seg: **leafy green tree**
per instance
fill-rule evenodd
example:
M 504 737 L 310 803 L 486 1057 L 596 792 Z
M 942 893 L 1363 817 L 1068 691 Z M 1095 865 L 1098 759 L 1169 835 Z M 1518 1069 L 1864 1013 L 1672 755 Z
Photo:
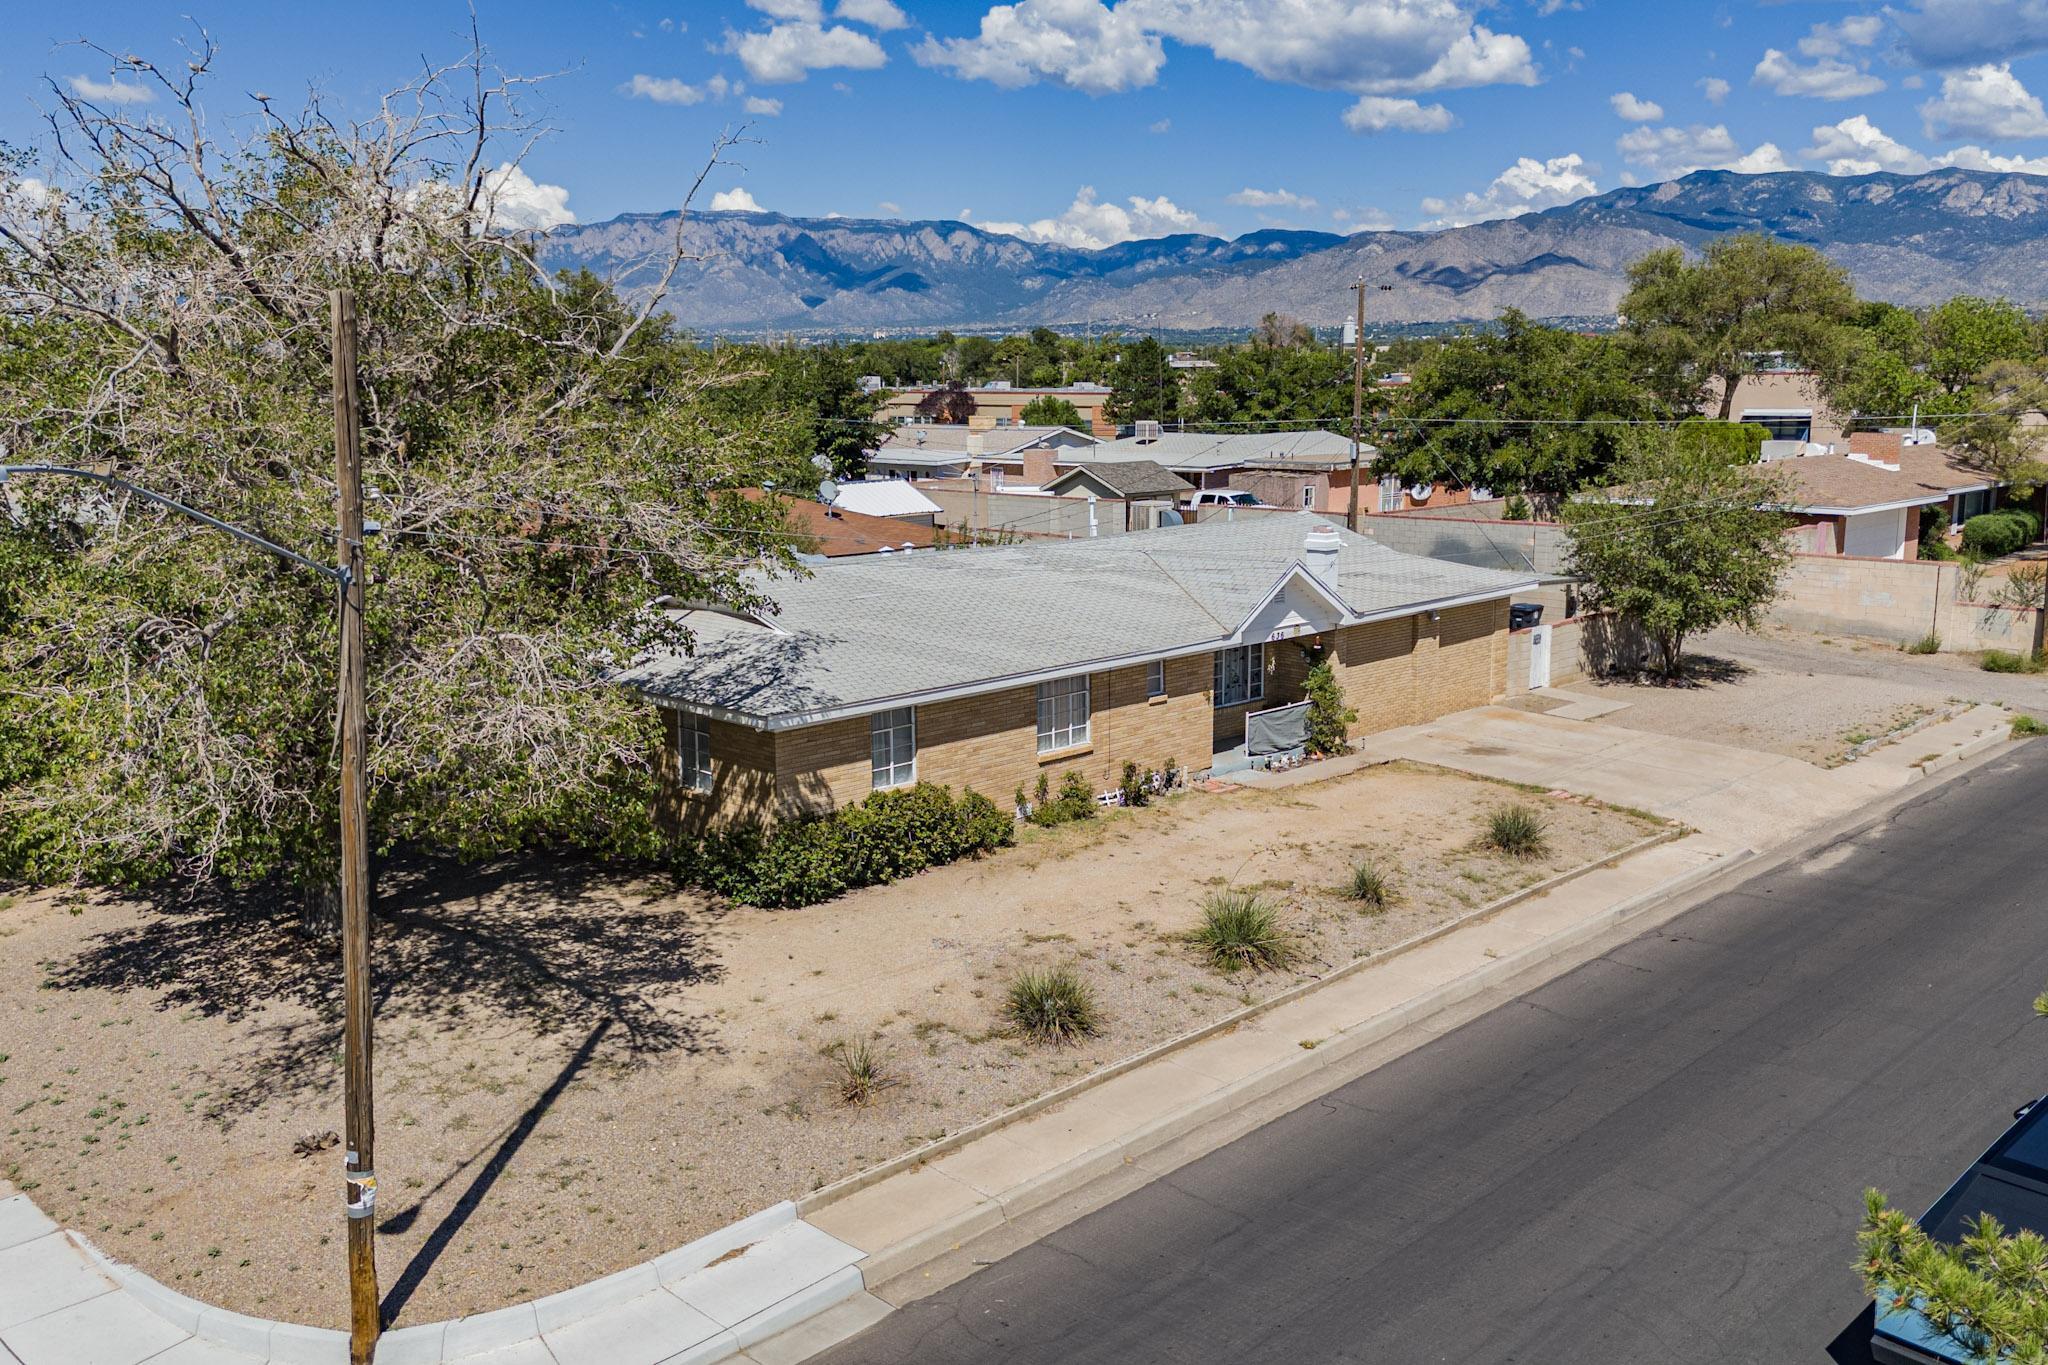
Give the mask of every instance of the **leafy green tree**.
M 739 494 L 807 445 L 783 414 L 731 414 L 706 399 L 735 373 L 662 325 L 659 307 L 684 245 L 633 306 L 588 275 L 544 278 L 495 191 L 532 130 L 517 115 L 518 83 L 499 79 L 483 56 L 416 79 L 360 130 L 313 105 L 293 113 L 260 99 L 244 120 L 199 114 L 212 49 L 167 72 L 137 57 L 116 58 L 124 76 L 158 93 L 147 119 L 58 94 L 55 193 L 37 208 L 0 177 L 0 442 L 14 462 L 91 465 L 323 557 L 335 526 L 327 290 L 352 289 L 360 316 L 363 474 L 380 532 L 368 544 L 369 817 L 374 847 L 429 847 L 471 858 L 528 848 L 634 855 L 657 851 L 658 713 L 602 677 L 609 664 L 690 640 L 648 602 L 665 596 L 765 608 L 751 565 L 790 564 L 775 508 Z M 334 625 L 331 588 L 230 538 L 118 493 L 55 478 L 18 478 L 0 541 L 0 878 L 138 883 L 174 875 L 289 884 L 324 900 L 335 870 Z
M 1147 336 L 1126 342 L 1112 372 L 1105 412 L 1111 422 L 1121 425 L 1148 420 L 1171 424 L 1181 418 L 1181 387 L 1178 373 L 1167 364 L 1167 353 L 1155 337 Z
M 1663 399 L 1676 409 L 1692 409 L 1712 385 L 1720 388 L 1719 417 L 1730 418 L 1741 381 L 1756 370 L 1760 356 L 1783 351 L 1802 364 L 1825 371 L 1837 366 L 1857 304 L 1847 273 L 1816 250 L 1759 234 L 1731 234 L 1713 239 L 1695 261 L 1676 246 L 1652 252 L 1628 267 L 1629 290 L 1620 305 L 1628 338 Z
M 1019 409 L 1019 421 L 1031 425 L 1064 426 L 1085 432 L 1089 430 L 1089 424 L 1080 411 L 1071 401 L 1051 395 L 1041 395 Z
M 1293 346 L 1255 346 L 1230 347 L 1214 353 L 1216 369 L 1196 371 L 1189 383 L 1184 418 L 1194 424 L 1286 423 L 1323 425 L 1342 432 L 1349 429 L 1351 409 L 1351 363 L 1349 355 L 1327 349 Z
M 1753 629 L 1776 594 L 1791 553 L 1784 514 L 1770 509 L 1785 496 L 1780 475 L 1768 466 L 1732 465 L 1710 443 L 1685 440 L 1680 434 L 1653 429 L 1640 433 L 1617 467 L 1615 488 L 1574 498 L 1561 509 L 1567 530 L 1567 572 L 1586 581 L 1588 606 L 1609 610 L 1643 631 L 1655 650 L 1657 672 L 1670 679 L 1681 673 L 1684 643 L 1690 636 L 1727 623 Z
M 1978 382 L 1980 376 L 1995 363 L 2022 361 L 2034 358 L 2032 329 L 2023 311 L 2005 299 L 1989 300 L 1973 296 L 1955 296 L 1928 312 L 1924 324 L 1926 370 L 1929 378 L 1949 395 L 1960 395 Z
M 1452 337 L 1418 361 L 1389 425 L 1378 467 L 1412 482 L 1450 481 L 1459 485 L 1525 493 L 1548 508 L 1587 483 L 1605 478 L 1623 449 L 1633 423 L 1665 415 L 1651 392 L 1639 382 L 1626 347 L 1611 337 L 1587 336 L 1537 323 L 1510 309 L 1493 330 Z
M 783 438 L 790 444 L 779 464 L 786 487 L 791 479 L 800 485 L 814 480 L 808 459 L 820 453 L 830 460 L 834 477 L 858 477 L 866 468 L 866 453 L 880 442 L 886 432 L 874 419 L 881 397 L 861 390 L 851 354 L 837 347 L 789 344 L 735 347 L 720 352 L 731 381 L 706 392 L 705 401 L 732 421 L 745 422 L 751 414 L 774 412 L 784 417 Z

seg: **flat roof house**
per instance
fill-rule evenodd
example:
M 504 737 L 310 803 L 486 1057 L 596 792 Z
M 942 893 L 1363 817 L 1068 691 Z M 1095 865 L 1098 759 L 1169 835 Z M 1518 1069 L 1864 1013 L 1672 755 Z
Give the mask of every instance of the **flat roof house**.
M 1006 799 L 1018 788 L 1077 769 L 1096 791 L 1113 788 L 1126 762 L 1200 773 L 1244 739 L 1248 714 L 1300 702 L 1312 645 L 1326 648 L 1361 734 L 1488 703 L 1506 691 L 1509 597 L 1535 578 L 1401 554 L 1307 515 L 1265 517 L 1067 542 L 1045 542 L 825 563 L 807 578 L 766 585 L 779 610 L 759 617 L 700 608 L 682 613 L 696 637 L 694 654 L 648 656 L 617 677 L 665 710 L 671 817 L 683 829 L 778 818 L 855 803 L 871 791 L 926 780 Z
M 1067 427 L 1034 425 L 985 428 L 956 424 L 912 423 L 890 429 L 881 443 L 867 454 L 867 470 L 872 477 L 916 479 L 960 477 L 975 465 L 1000 469 L 1019 481 L 1038 485 L 1051 477 L 1055 462 L 1071 450 L 1100 444 L 1094 436 Z

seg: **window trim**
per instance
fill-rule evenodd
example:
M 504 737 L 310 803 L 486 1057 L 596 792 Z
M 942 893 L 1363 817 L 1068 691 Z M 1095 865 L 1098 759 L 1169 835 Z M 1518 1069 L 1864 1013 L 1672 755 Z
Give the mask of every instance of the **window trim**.
M 1213 709 L 1225 709 L 1265 701 L 1265 673 L 1264 646 L 1257 644 L 1227 646 L 1214 652 Z M 1243 696 L 1231 697 L 1226 686 L 1226 656 L 1239 655 L 1245 659 L 1241 674 L 1244 680 Z
M 1397 512 L 1401 510 L 1403 497 L 1403 487 L 1398 475 L 1388 474 L 1379 478 L 1379 509 L 1381 513 Z
M 918 751 L 916 706 L 912 705 L 872 713 L 870 722 L 871 790 L 881 791 L 916 785 Z M 886 782 L 880 779 L 885 768 L 876 764 L 874 750 L 876 738 L 885 733 L 890 736 L 888 743 L 891 762 L 885 766 L 892 779 Z M 897 731 L 908 729 L 908 777 L 894 777 L 897 770 L 906 766 L 897 755 L 895 735 Z M 906 718 L 900 723 L 893 719 L 900 715 Z
M 711 743 L 710 718 L 694 712 L 678 711 L 677 745 L 678 779 L 683 791 L 711 793 L 715 782 Z M 702 767 L 696 766 L 701 757 Z
M 1303 484 L 1301 492 L 1301 507 L 1306 510 L 1313 510 L 1314 504 L 1314 484 Z
M 1156 659 L 1147 663 L 1146 684 L 1146 695 L 1148 699 L 1164 697 L 1166 693 L 1165 670 L 1165 659 Z
M 1089 674 L 1080 673 L 1047 680 L 1037 685 L 1036 750 L 1040 756 L 1063 752 L 1089 745 L 1092 741 L 1092 682 Z M 1073 723 L 1076 697 L 1083 713 L 1078 724 Z M 1062 703 L 1064 702 L 1066 725 L 1060 724 Z M 1050 724 L 1047 717 L 1049 704 L 1051 708 Z

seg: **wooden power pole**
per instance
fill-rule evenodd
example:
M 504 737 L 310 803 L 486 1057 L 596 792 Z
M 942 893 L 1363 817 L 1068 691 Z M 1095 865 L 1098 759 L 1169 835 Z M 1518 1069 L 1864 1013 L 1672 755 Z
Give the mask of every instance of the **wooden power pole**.
M 1355 533 L 1358 529 L 1360 498 L 1362 418 L 1364 369 L 1363 348 L 1363 335 L 1365 312 L 1365 281 L 1362 276 L 1352 287 L 1356 297 L 1356 311 L 1354 341 L 1354 399 L 1352 420 L 1350 462 L 1350 494 L 1346 528 Z
M 342 576 L 339 628 L 340 876 L 344 993 L 345 1180 L 350 1311 L 350 1365 L 370 1365 L 381 1329 L 381 1309 L 374 1254 L 376 1180 L 374 1154 L 369 889 L 365 795 L 366 671 L 364 634 L 365 564 L 357 382 L 357 329 L 352 292 L 330 291 L 332 384 L 338 495 L 338 561 Z

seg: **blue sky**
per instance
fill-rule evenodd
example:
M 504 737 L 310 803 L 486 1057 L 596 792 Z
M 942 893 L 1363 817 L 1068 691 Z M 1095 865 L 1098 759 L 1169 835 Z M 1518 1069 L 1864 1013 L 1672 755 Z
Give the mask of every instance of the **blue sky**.
M 507 71 L 559 74 L 540 87 L 536 105 L 557 131 L 533 148 L 513 189 L 540 222 L 672 207 L 720 130 L 748 123 L 757 142 L 706 188 L 724 203 L 807 215 L 954 218 L 1085 246 L 1185 229 L 1235 234 L 1272 224 L 1346 231 L 1494 218 L 1704 166 L 1916 171 L 1946 165 L 2048 171 L 2048 0 L 1896 0 L 1891 6 L 1737 0 L 1227 0 L 905 0 L 476 0 L 487 45 Z M 0 140 L 37 146 L 51 79 L 121 100 L 126 82 L 77 38 L 175 63 L 188 11 L 222 47 L 210 106 L 227 115 L 254 89 L 282 98 L 317 83 L 344 110 L 362 113 L 387 86 L 464 50 L 467 10 L 453 0 L 357 0 L 346 8 L 244 0 L 185 0 L 180 5 L 74 0 L 16 9 L 0 59 Z

